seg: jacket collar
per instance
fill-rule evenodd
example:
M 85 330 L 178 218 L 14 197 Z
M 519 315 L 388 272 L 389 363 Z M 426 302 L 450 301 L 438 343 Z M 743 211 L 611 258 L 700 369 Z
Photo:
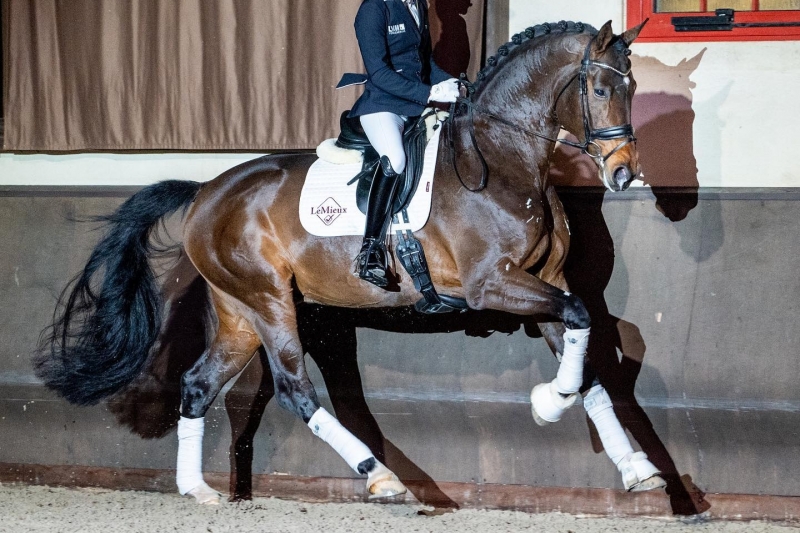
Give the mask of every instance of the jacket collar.
M 420 37 L 422 33 L 422 27 L 418 26 L 411 12 L 409 7 L 404 0 L 394 0 L 402 5 L 401 7 L 408 22 Z M 420 25 L 424 24 L 427 20 L 427 3 L 423 0 L 417 0 L 417 4 L 420 20 Z

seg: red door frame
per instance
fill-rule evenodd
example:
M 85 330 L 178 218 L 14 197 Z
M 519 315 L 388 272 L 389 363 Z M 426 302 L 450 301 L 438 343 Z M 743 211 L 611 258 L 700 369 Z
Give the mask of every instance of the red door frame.
M 696 16 L 704 13 L 654 13 L 654 0 L 627 0 L 627 26 L 632 27 L 649 17 L 649 21 L 637 39 L 637 42 L 681 42 L 704 41 L 752 41 L 775 40 L 800 40 L 800 27 L 735 28 L 730 31 L 676 32 L 670 21 L 673 16 Z M 746 12 L 740 11 L 735 13 L 735 22 L 776 22 L 795 21 L 800 22 L 800 11 L 774 11 Z M 713 15 L 713 12 L 708 12 L 707 15 Z

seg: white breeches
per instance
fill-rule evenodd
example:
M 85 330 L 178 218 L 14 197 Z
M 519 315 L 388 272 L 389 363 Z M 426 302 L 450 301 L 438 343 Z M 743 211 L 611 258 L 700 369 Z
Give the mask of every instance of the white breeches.
M 399 174 L 404 170 L 406 163 L 406 157 L 403 145 L 404 117 L 390 112 L 380 112 L 360 116 L 360 120 L 363 128 L 370 142 L 379 155 L 388 157 L 394 171 Z

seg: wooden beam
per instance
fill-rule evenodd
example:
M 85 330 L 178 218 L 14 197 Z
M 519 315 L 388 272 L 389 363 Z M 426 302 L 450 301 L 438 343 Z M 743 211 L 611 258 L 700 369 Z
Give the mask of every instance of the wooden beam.
M 501 509 L 535 513 L 552 512 L 611 517 L 673 517 L 669 496 L 663 491 L 628 493 L 622 490 L 597 488 L 554 487 L 404 480 L 410 491 L 404 502 L 411 504 L 423 503 L 439 508 Z M 101 488 L 117 490 L 138 490 L 169 493 L 177 491 L 173 470 L 112 468 L 82 466 L 0 463 L 0 483 L 20 483 L 34 485 Z M 368 501 L 364 480 L 359 478 L 324 478 L 266 474 L 253 476 L 252 492 L 255 497 L 275 497 L 313 502 L 343 502 Z M 741 494 L 698 494 L 692 496 L 702 503 L 705 519 L 744 520 L 771 520 L 794 523 L 800 521 L 800 497 Z M 229 485 L 229 473 L 211 472 L 204 475 L 211 486 L 223 490 Z

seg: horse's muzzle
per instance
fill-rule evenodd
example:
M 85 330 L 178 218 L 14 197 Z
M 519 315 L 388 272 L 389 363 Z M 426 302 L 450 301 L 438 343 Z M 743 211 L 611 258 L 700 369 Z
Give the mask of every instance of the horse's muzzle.
M 614 170 L 610 185 L 615 192 L 624 191 L 629 187 L 634 178 L 633 174 L 627 165 L 621 165 Z

